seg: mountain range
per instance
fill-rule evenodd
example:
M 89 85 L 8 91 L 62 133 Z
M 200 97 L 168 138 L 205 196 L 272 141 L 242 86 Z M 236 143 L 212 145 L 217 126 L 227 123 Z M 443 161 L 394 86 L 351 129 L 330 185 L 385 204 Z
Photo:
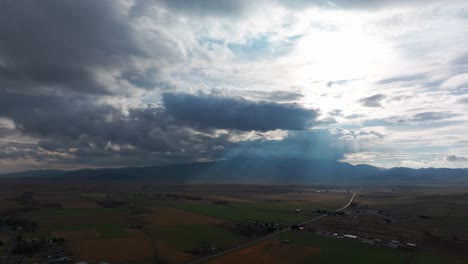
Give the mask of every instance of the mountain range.
M 125 181 L 148 181 L 167 184 L 202 183 L 251 183 L 308 184 L 320 182 L 350 183 L 354 182 L 379 183 L 468 183 L 468 169 L 430 168 L 415 169 L 402 167 L 387 169 L 380 168 L 369 165 L 352 165 L 348 163 L 330 160 L 287 158 L 272 158 L 243 157 L 226 160 L 180 164 L 153 166 L 112 168 L 84 169 L 68 171 L 60 170 L 42 170 L 18 172 L 1 174 L 2 178 L 30 178 L 90 180 Z

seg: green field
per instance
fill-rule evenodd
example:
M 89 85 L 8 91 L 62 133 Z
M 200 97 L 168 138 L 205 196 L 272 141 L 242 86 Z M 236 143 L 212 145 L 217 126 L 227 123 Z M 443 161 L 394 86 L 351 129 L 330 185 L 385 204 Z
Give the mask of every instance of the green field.
M 415 255 L 411 262 L 411 264 L 441 264 L 439 263 L 448 264 L 466 264 L 467 262 L 468 261 L 455 256 L 451 256 L 449 253 L 443 252 L 434 252 L 422 251 L 418 251 Z
M 187 257 L 198 258 L 184 252 L 208 244 L 226 249 L 248 242 L 253 237 L 240 235 L 231 229 L 235 224 L 249 220 L 282 224 L 286 227 L 315 218 L 317 214 L 306 213 L 318 209 L 331 211 L 345 204 L 352 194 L 344 192 L 318 192 L 314 190 L 305 191 L 303 186 L 275 191 L 269 187 L 253 186 L 249 187 L 235 186 L 171 186 L 153 190 L 139 184 L 134 186 L 124 185 L 110 189 L 104 195 L 83 195 L 79 193 L 57 193 L 47 190 L 33 195 L 36 210 L 4 210 L 15 217 L 37 222 L 36 232 L 13 231 L 12 240 L 19 234 L 25 239 L 65 236 L 64 249 L 74 256 L 74 260 L 78 261 L 85 255 L 77 245 L 85 241 L 97 241 L 89 250 L 102 246 L 104 251 L 108 244 L 116 245 L 122 242 L 122 253 L 127 247 L 126 242 L 136 238 L 142 245 L 130 244 L 134 247 L 148 249 L 155 245 L 161 252 L 161 256 L 169 259 L 177 254 L 182 260 L 174 263 L 186 263 Z M 379 190 L 359 193 L 356 205 L 346 211 L 358 217 L 340 216 L 330 216 L 315 222 L 314 229 L 320 231 L 350 233 L 365 237 L 375 237 L 384 240 L 397 239 L 401 241 L 413 241 L 425 248 L 434 248 L 437 252 L 420 249 L 415 252 L 365 244 L 356 240 L 332 238 L 307 232 L 287 232 L 276 237 L 291 239 L 291 244 L 281 244 L 275 240 L 279 252 L 266 247 L 261 249 L 266 257 L 271 252 L 286 255 L 295 254 L 305 246 L 312 250 L 313 254 L 303 256 L 294 263 L 330 263 L 427 264 L 438 263 L 457 264 L 468 263 L 463 253 L 450 248 L 451 244 L 428 246 L 418 242 L 424 230 L 433 230 L 433 234 L 460 246 L 450 235 L 456 234 L 459 244 L 466 240 L 467 198 L 456 194 L 432 195 Z M 71 203 L 81 203 L 84 196 L 87 202 L 104 202 L 97 208 L 61 208 L 51 198 L 54 194 Z M 397 220 L 390 225 L 382 225 L 382 216 L 365 212 L 368 208 L 382 211 Z M 32 208 L 28 202 L 4 201 L 0 205 L 4 209 L 20 206 L 26 209 Z M 96 189 L 83 185 L 83 193 L 92 194 L 101 189 Z M 300 209 L 302 213 L 295 213 L 296 209 Z M 139 229 L 129 229 L 130 225 Z M 129 261 L 123 257 L 122 262 Z M 127 262 L 136 264 L 141 262 Z
M 414 252 L 407 251 L 380 246 L 369 245 L 360 242 L 347 239 L 339 239 L 303 232 L 294 232 L 292 231 L 277 237 L 282 239 L 285 238 L 291 240 L 291 244 L 311 246 L 317 248 L 321 248 L 321 253 L 308 259 L 303 263 L 327 263 L 331 264 L 340 263 L 357 263 L 364 264 L 368 263 L 389 264 L 442 264 L 463 264 L 468 262 L 456 256 L 452 256 L 446 252 L 437 252 L 418 250 Z
M 51 232 L 57 231 L 86 230 L 94 229 L 101 234 L 103 238 L 111 238 L 128 236 L 128 232 L 126 230 L 126 219 L 129 212 L 129 208 L 79 208 L 75 209 L 44 209 L 32 211 L 21 214 L 22 217 L 38 221 L 39 225 L 39 230 L 35 232 L 23 232 L 25 238 L 46 238 L 51 237 Z
M 35 210 L 21 214 L 26 217 L 30 217 L 53 216 L 78 216 L 82 217 L 96 215 L 117 214 L 121 214 L 123 215 L 128 214 L 129 210 L 128 208 L 78 208 L 74 209 L 47 209 Z
M 317 248 L 321 248 L 321 253 L 304 262 L 305 263 L 348 263 L 373 264 L 377 263 L 382 264 L 393 264 L 406 263 L 411 256 L 411 252 L 383 247 L 367 245 L 359 242 L 345 239 L 339 239 L 326 237 L 305 232 L 292 232 L 280 235 L 279 238 L 285 238 L 291 240 L 291 244 L 310 246 Z
M 40 231 L 30 232 L 22 232 L 21 234 L 23 238 L 48 238 L 52 237 L 52 232 L 59 231 L 89 230 L 94 229 L 103 236 L 101 238 L 106 238 L 127 237 L 128 233 L 125 225 L 121 224 L 114 224 L 110 223 L 108 224 L 97 224 L 75 225 L 48 226 L 46 226 L 41 228 Z

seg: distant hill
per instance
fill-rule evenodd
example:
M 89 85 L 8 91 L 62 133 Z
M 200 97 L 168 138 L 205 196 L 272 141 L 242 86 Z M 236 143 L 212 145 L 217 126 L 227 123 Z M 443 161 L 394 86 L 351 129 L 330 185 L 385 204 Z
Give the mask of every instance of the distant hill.
M 468 183 L 468 169 L 427 168 L 423 169 L 398 168 L 384 169 L 368 165 L 352 165 L 347 163 L 329 160 L 320 160 L 289 158 L 260 158 L 245 157 L 228 160 L 210 162 L 138 167 L 111 168 L 97 169 L 85 169 L 70 171 L 62 171 L 52 170 L 19 172 L 1 175 L 1 177 L 30 178 L 53 178 L 91 180 L 130 181 L 150 181 L 167 184 L 198 183 L 277 183 L 304 184 L 318 182 L 358 182 L 381 183 L 395 183 L 414 182 L 418 183 L 433 182 L 463 182 Z

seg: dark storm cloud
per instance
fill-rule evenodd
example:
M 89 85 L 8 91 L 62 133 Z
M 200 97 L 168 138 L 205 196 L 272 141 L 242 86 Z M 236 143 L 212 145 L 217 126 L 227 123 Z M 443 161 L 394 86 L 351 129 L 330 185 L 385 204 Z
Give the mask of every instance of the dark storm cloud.
M 3 92 L 0 98 L 0 113 L 14 121 L 20 130 L 33 135 L 44 136 L 69 137 L 76 137 L 85 131 L 93 130 L 96 126 L 100 126 L 102 121 L 119 113 L 116 109 L 110 106 L 94 104 L 87 97 L 68 97 L 37 95 L 29 95 L 14 93 Z
M 264 1 L 260 0 L 256 1 L 236 0 L 200 0 L 196 1 L 174 0 L 138 0 L 132 11 L 134 13 L 140 13 L 156 3 L 168 9 L 172 12 L 187 15 L 203 17 L 209 16 L 226 17 L 239 17 L 257 8 L 261 8 L 266 5 L 272 4 L 278 4 L 290 9 L 303 9 L 309 7 L 317 7 L 335 9 L 373 9 L 397 6 L 407 6 L 429 2 L 426 0 L 376 0 L 337 0 L 333 1 L 323 0 L 296 0 L 294 1 L 286 0 Z
M 383 100 L 387 97 L 386 96 L 382 94 L 377 94 L 372 96 L 363 98 L 358 101 L 361 102 L 363 106 L 370 107 L 382 107 L 381 102 Z
M 302 155 L 312 158 L 337 159 L 342 158 L 344 154 L 354 151 L 356 140 L 364 140 L 375 135 L 339 130 L 290 131 L 284 139 L 272 141 L 262 136 L 261 132 L 257 131 L 255 137 L 244 141 L 239 141 L 234 138 L 247 135 L 237 127 L 221 134 L 210 128 L 193 125 L 191 120 L 174 118 L 171 111 L 165 108 L 151 105 L 129 109 L 125 112 L 109 104 L 99 104 L 87 97 L 71 97 L 66 100 L 56 96 L 35 96 L 13 93 L 8 93 L 0 99 L 0 111 L 4 115 L 2 123 L 4 127 L 12 127 L 8 120 L 14 120 L 15 129 L 25 136 L 29 136 L 39 140 L 38 144 L 21 144 L 11 142 L 0 146 L 0 160 L 32 160 L 48 166 L 82 166 L 149 165 L 223 159 L 248 153 L 266 156 L 285 155 Z M 263 112 L 272 108 L 278 108 L 292 115 L 304 112 L 315 117 L 316 113 L 295 106 L 266 103 L 256 103 L 244 100 L 228 98 L 214 98 L 210 96 L 197 96 L 198 100 L 217 106 L 223 104 L 231 110 L 259 118 L 275 118 Z M 275 127 L 290 125 L 280 120 L 265 123 Z M 190 103 L 189 108 L 201 114 L 211 114 L 201 107 L 194 108 Z M 226 110 L 216 108 L 211 110 L 226 114 Z M 232 113 L 225 116 L 228 120 L 233 118 Z M 244 127 L 252 124 L 235 123 Z M 258 124 L 263 129 L 266 124 Z
M 103 68 L 109 70 L 129 62 L 128 58 L 135 56 L 143 56 L 144 52 L 139 46 L 137 38 L 126 17 L 119 2 L 107 0 L 98 1 L 86 0 L 75 1 L 71 0 L 57 1 L 53 0 L 33 1 L 1 1 L 0 6 L 0 59 L 0 90 L 16 90 L 31 91 L 46 90 L 51 93 L 58 90 L 78 93 L 105 94 L 110 92 L 110 87 L 106 87 L 97 80 L 96 71 Z
M 225 129 L 236 129 L 244 131 L 256 130 L 265 131 L 278 129 L 291 130 L 304 130 L 314 124 L 319 112 L 315 110 L 305 109 L 297 105 L 289 104 L 281 104 L 269 102 L 256 102 L 238 98 L 232 98 L 203 95 L 197 96 L 183 93 L 181 94 L 168 93 L 163 95 L 163 103 L 168 113 L 178 119 L 201 127 Z
M 221 16 L 232 15 L 238 15 L 245 11 L 248 8 L 247 3 L 251 4 L 253 3 L 241 0 L 199 0 L 195 1 L 177 0 L 162 0 L 159 2 L 167 7 L 172 10 L 184 13 L 188 13 L 198 15 L 206 15 L 208 14 Z
M 37 155 L 50 155 L 51 152 L 64 154 L 60 156 L 66 159 L 72 156 L 91 161 L 93 157 L 103 157 L 112 158 L 118 155 L 119 161 L 124 163 L 123 157 L 142 156 L 156 163 L 159 156 L 169 156 L 176 162 L 180 156 L 189 157 L 196 159 L 202 153 L 216 153 L 230 145 L 226 135 L 213 137 L 208 133 L 195 133 L 182 122 L 178 121 L 167 115 L 164 109 L 160 107 L 150 106 L 130 109 L 125 113 L 111 105 L 99 104 L 87 97 L 71 97 L 66 99 L 55 96 L 32 96 L 21 94 L 4 93 L 0 100 L 0 113 L 7 118 L 14 120 L 17 130 L 24 135 L 31 136 L 40 140 L 38 146 L 41 150 Z M 10 155 L 23 155 L 27 154 L 32 157 L 33 148 L 17 146 L 10 148 Z M 104 160 L 101 162 L 112 162 L 112 160 Z

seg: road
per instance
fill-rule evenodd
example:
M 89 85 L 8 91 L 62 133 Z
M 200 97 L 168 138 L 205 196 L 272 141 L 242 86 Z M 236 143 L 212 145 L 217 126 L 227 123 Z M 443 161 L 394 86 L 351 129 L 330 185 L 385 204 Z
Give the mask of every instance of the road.
M 202 258 L 189 263 L 187 264 L 198 264 L 203 263 L 216 258 L 233 252 L 241 249 L 255 244 L 262 241 L 276 236 L 283 233 L 287 232 L 291 230 L 291 228 L 287 228 L 282 230 L 281 230 L 266 236 L 260 238 L 232 248 L 219 253 Z M 336 212 L 341 211 L 345 209 L 350 206 L 354 199 L 356 195 L 354 192 L 348 203 L 344 206 L 334 211 Z M 325 214 L 306 221 L 299 224 L 297 225 L 305 225 L 318 220 L 322 218 L 328 216 Z
M 354 199 L 356 195 L 357 194 L 353 192 L 353 195 L 347 204 L 341 208 L 340 208 L 334 211 L 336 212 L 341 211 L 345 209 L 350 206 Z

